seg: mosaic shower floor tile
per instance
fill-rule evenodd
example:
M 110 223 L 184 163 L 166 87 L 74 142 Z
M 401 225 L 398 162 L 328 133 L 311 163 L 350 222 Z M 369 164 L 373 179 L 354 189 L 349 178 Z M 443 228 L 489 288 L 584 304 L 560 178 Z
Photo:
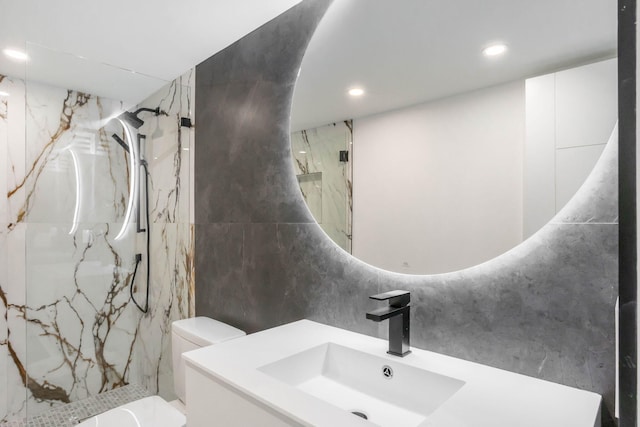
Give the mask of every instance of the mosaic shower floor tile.
M 54 408 L 42 414 L 23 420 L 4 423 L 0 423 L 0 427 L 62 427 L 73 426 L 81 422 L 86 419 L 122 405 L 140 399 L 153 395 L 144 387 L 132 384 L 85 399 Z

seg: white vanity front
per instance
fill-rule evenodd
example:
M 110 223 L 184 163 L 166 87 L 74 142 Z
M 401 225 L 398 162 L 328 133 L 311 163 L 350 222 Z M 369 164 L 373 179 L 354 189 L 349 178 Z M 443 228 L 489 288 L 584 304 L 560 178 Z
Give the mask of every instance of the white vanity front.
M 306 320 L 302 320 L 224 343 L 186 353 L 187 419 L 189 427 L 222 426 L 300 426 L 465 427 L 510 427 L 600 427 L 600 395 L 415 348 L 404 358 L 387 355 L 387 341 Z

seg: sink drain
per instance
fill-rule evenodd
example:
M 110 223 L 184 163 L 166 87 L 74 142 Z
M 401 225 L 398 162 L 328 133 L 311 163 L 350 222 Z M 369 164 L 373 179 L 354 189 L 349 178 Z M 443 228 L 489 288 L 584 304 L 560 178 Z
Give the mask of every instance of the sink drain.
M 352 411 L 351 413 L 366 420 L 368 419 L 368 417 L 365 413 L 358 411 Z
M 390 366 L 386 365 L 385 364 L 382 368 L 382 372 L 384 377 L 388 379 L 391 379 L 393 376 L 393 370 Z

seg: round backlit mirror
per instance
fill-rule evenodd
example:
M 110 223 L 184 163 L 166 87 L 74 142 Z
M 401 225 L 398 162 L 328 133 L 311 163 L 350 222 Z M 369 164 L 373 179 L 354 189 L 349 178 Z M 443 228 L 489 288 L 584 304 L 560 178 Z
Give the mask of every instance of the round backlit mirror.
M 341 0 L 332 4 L 313 37 L 304 58 L 294 96 L 291 123 L 292 153 L 300 188 L 316 220 L 339 246 L 366 262 L 388 270 L 413 274 L 445 273 L 476 265 L 504 253 L 540 229 L 567 203 L 594 167 L 617 121 L 616 4 L 594 0 L 545 0 L 536 2 L 500 0 L 455 2 L 411 0 L 393 1 Z

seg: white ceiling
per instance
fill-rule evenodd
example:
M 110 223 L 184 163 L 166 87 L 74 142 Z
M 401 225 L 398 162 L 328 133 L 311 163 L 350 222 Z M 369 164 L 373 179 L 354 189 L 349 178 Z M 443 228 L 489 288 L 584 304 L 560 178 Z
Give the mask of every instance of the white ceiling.
M 350 118 L 356 118 L 553 71 L 579 64 L 616 56 L 617 2 L 613 0 L 383 0 L 335 0 L 317 30 L 305 55 L 295 92 L 292 114 L 292 130 L 306 129 Z M 480 51 L 488 44 L 500 41 L 509 46 L 507 54 L 499 58 L 484 58 Z M 362 98 L 351 98 L 346 93 L 348 87 L 362 85 L 367 92 Z
M 165 84 L 299 2 L 300 0 L 144 0 L 0 0 L 0 48 L 13 47 L 26 50 L 31 58 L 26 65 L 14 62 L 0 54 L 0 74 L 38 81 L 64 88 L 75 89 L 133 103 L 141 100 Z
M 292 115 L 292 130 L 308 128 L 349 118 L 355 118 L 539 74 L 615 55 L 616 41 L 616 2 L 611 0 L 335 0 L 312 39 L 303 63 L 295 94 Z M 32 59 L 25 65 L 14 62 L 0 55 L 0 73 L 100 95 L 134 104 L 189 69 L 299 2 L 299 0 L 152 0 L 0 0 L 0 48 L 11 47 L 26 49 Z M 494 41 L 504 41 L 510 48 L 505 57 L 488 59 L 481 56 L 481 48 Z M 362 85 L 368 92 L 356 100 L 346 95 L 346 90 L 353 85 Z

